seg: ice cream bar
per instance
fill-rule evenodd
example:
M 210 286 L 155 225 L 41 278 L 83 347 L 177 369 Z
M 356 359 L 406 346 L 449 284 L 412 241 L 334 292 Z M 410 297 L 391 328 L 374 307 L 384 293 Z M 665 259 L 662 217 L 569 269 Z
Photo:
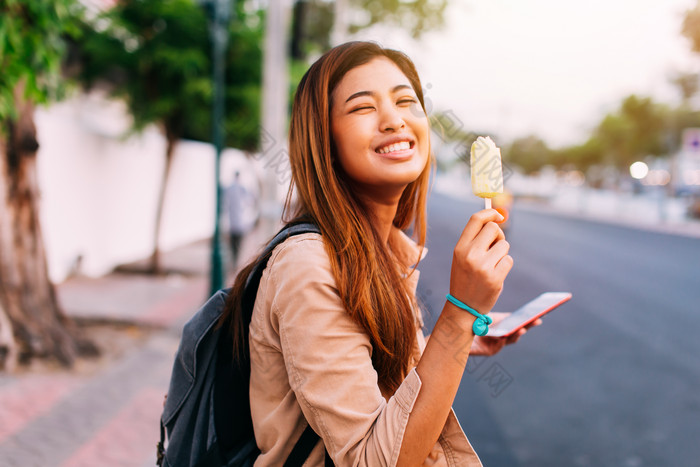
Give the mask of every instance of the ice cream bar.
M 471 175 L 472 187 L 474 194 L 485 199 L 487 208 L 491 208 L 490 204 L 491 199 L 499 194 L 503 193 L 503 179 L 500 149 L 495 144 L 488 135 L 487 137 L 478 137 L 471 147 Z

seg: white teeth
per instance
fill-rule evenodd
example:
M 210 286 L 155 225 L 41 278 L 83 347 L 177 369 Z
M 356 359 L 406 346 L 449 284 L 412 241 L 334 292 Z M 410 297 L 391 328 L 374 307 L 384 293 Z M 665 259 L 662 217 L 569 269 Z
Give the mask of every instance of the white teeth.
M 378 149 L 377 152 L 381 154 L 386 154 L 392 152 L 410 149 L 410 143 L 407 141 L 402 141 L 404 142 L 395 143 Z

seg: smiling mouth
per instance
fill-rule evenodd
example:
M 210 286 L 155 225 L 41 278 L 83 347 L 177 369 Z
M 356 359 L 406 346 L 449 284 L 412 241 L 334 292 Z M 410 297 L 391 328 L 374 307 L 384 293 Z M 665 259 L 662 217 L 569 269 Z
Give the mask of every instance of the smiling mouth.
M 414 143 L 409 141 L 404 141 L 396 143 L 390 144 L 376 149 L 375 151 L 379 154 L 384 154 L 382 155 L 390 154 L 395 152 L 399 152 L 411 149 L 414 145 Z

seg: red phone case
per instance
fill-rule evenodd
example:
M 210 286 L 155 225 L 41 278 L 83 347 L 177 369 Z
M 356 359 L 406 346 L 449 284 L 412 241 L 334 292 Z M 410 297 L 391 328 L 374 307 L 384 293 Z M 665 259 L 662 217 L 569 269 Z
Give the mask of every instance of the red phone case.
M 523 327 L 526 326 L 571 299 L 572 294 L 568 292 L 546 292 L 522 306 L 498 323 L 491 326 L 487 335 L 489 337 L 502 337 L 509 336 Z

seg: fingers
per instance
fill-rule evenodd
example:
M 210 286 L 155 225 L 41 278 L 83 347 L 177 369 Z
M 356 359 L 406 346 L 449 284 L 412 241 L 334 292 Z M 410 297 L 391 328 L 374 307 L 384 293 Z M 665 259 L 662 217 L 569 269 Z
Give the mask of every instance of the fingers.
M 489 209 L 485 210 L 482 210 L 476 213 L 471 216 L 461 235 L 461 239 L 470 242 L 480 233 L 485 224 L 492 222 L 496 223 L 502 221 L 503 216 L 494 209 Z
M 503 312 L 491 311 L 489 314 L 493 321 L 493 325 L 495 325 L 507 317 L 511 315 L 511 313 Z
M 458 244 L 458 248 L 469 248 L 475 255 L 480 256 L 485 253 L 484 261 L 484 265 L 494 269 L 501 259 L 508 253 L 510 245 L 505 239 L 505 235 L 498 225 L 493 221 L 489 220 L 484 223 L 480 223 L 493 217 L 492 210 L 485 210 L 477 213 L 471 218 Z M 481 230 L 469 241 L 471 233 L 469 229 L 475 225 L 481 225 Z M 508 268 L 503 270 L 507 273 Z M 476 218 L 476 222 L 471 222 Z
M 492 308 L 502 289 L 504 280 L 512 265 L 512 260 L 508 255 L 509 245 L 505 240 L 505 234 L 495 222 L 503 219 L 495 210 L 480 210 L 472 216 L 466 226 L 454 250 L 450 286 L 450 290 L 453 295 L 481 312 L 487 312 Z
M 497 208 L 493 208 L 497 211 L 503 216 L 503 220 L 501 221 L 497 221 L 497 223 L 501 224 L 505 222 L 506 221 L 508 217 L 508 213 L 507 209 L 500 207 L 495 207 Z
M 486 264 L 490 267 L 495 269 L 500 262 L 508 253 L 510 246 L 508 242 L 504 238 L 496 242 L 490 249 L 487 254 Z
M 484 250 L 488 250 L 491 246 L 500 241 L 505 239 L 505 234 L 495 222 L 491 221 L 483 226 L 481 230 L 474 239 L 473 242 L 475 246 Z
M 505 255 L 499 260 L 494 269 L 499 277 L 505 278 L 512 268 L 513 266 L 513 258 L 509 255 Z
M 525 329 L 528 329 L 532 327 L 541 325 L 542 323 L 542 319 L 539 319 L 539 318 L 531 323 L 529 323 L 526 327 L 525 325 Z
M 502 337 L 479 337 L 475 338 L 475 343 L 478 343 L 476 354 L 490 356 L 496 354 L 505 346 L 515 344 L 527 331 L 530 327 L 541 325 L 543 320 L 538 319 L 508 336 Z M 494 324 L 510 315 L 510 313 L 493 312 L 489 314 L 493 316 Z
M 471 355 L 488 356 L 496 355 L 507 343 L 505 339 L 503 338 L 488 337 L 476 336 L 472 345 Z
M 538 319 L 520 329 L 516 332 L 506 338 L 506 344 L 509 345 L 517 342 L 531 327 L 538 326 L 542 324 L 542 319 Z
M 520 338 L 520 337 L 526 333 L 526 329 L 522 328 L 516 332 L 511 335 L 506 337 L 505 340 L 505 345 L 510 345 L 516 343 Z

